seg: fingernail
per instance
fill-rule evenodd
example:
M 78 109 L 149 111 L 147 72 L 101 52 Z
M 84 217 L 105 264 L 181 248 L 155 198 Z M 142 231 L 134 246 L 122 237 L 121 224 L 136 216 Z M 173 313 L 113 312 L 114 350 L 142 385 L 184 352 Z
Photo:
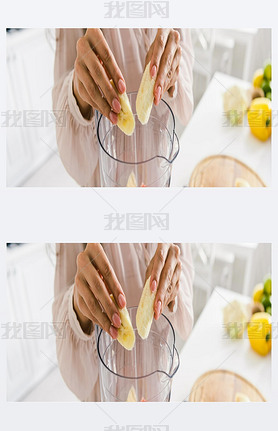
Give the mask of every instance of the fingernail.
M 158 301 L 156 310 L 157 312 L 156 311 L 157 318 L 158 318 L 161 312 L 161 309 L 162 305 L 161 301 Z
M 121 320 L 118 314 L 116 313 L 114 313 L 112 317 L 112 321 L 115 327 L 119 328 L 121 325 Z
M 124 308 L 126 304 L 126 302 L 125 298 L 123 294 L 119 294 L 118 299 L 119 304 L 121 308 Z
M 118 335 L 118 333 L 117 329 L 112 326 L 110 327 L 110 331 L 109 331 L 111 336 L 112 336 L 113 339 L 116 339 Z
M 157 68 L 156 65 L 153 65 L 151 69 L 151 78 L 154 78 L 156 75 Z
M 117 124 L 118 118 L 117 114 L 112 111 L 111 111 L 109 115 L 109 117 L 111 121 L 113 124 Z
M 121 105 L 119 101 L 115 98 L 114 98 L 112 102 L 112 107 L 115 112 L 118 113 L 121 111 Z
M 157 284 L 156 280 L 153 280 L 151 284 L 151 290 L 153 293 L 156 289 Z
M 159 101 L 161 97 L 161 95 L 162 89 L 160 85 L 157 87 L 156 97 L 157 101 Z
M 124 79 L 119 79 L 118 84 L 119 91 L 122 93 L 125 92 L 126 88 L 125 83 L 123 80 Z

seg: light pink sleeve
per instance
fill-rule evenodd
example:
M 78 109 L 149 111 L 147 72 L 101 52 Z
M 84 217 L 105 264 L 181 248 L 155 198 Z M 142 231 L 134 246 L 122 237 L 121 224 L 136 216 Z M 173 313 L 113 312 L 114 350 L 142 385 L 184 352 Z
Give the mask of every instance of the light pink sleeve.
M 193 287 L 194 271 L 190 244 L 177 244 L 180 249 L 180 257 L 182 264 L 182 271 L 180 281 L 180 285 L 173 312 L 171 312 L 167 306 L 162 312 L 168 317 L 175 329 L 183 340 L 187 339 L 192 329 L 194 320 L 193 309 Z M 157 244 L 149 244 L 146 246 L 150 248 L 150 257 L 152 258 L 156 250 Z
M 52 93 L 53 105 L 53 110 L 63 112 L 63 126 L 56 125 L 56 135 L 57 143 L 61 159 L 67 171 L 77 182 L 80 186 L 99 186 L 98 150 L 94 115 L 88 120 L 83 117 L 80 111 L 73 93 L 73 76 L 74 62 L 76 58 L 76 41 L 85 34 L 83 29 L 56 29 L 56 46 L 54 72 L 54 85 Z
M 82 401 L 89 400 L 91 401 L 99 399 L 98 370 L 98 364 L 95 335 L 94 331 L 89 335 L 85 334 L 82 329 L 73 308 L 73 286 L 76 269 L 76 258 L 79 252 L 83 251 L 85 245 L 81 244 L 56 244 L 56 264 L 54 297 L 53 310 L 53 321 L 64 325 L 60 336 L 56 336 L 56 345 L 57 355 L 60 371 L 65 382 L 71 391 Z
M 171 107 L 174 113 L 183 125 L 187 125 L 192 115 L 194 103 L 193 100 L 193 62 L 194 57 L 190 31 L 189 29 L 177 29 L 180 34 L 180 43 L 182 50 L 182 56 L 180 64 L 180 71 L 173 97 L 170 97 L 168 93 L 163 94 L 163 98 Z M 152 43 L 157 33 L 157 29 L 149 29 L 145 31 L 149 39 L 148 46 Z

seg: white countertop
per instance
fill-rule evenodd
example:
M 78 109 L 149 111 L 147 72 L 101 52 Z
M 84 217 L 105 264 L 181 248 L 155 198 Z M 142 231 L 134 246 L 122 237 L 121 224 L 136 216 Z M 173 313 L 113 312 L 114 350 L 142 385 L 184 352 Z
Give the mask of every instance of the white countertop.
M 266 399 L 270 401 L 271 395 L 271 353 L 264 358 L 252 350 L 246 331 L 243 339 L 236 340 L 232 340 L 227 337 L 223 325 L 222 311 L 226 304 L 236 299 L 246 303 L 250 302 L 250 298 L 229 290 L 218 287 L 216 287 L 194 327 L 192 332 L 188 340 L 180 353 L 180 367 L 176 375 L 173 379 L 171 401 L 179 402 L 188 399 L 191 389 L 197 378 L 207 371 L 218 369 L 224 369 L 233 371 L 241 375 L 255 385 Z
M 244 126 L 232 127 L 228 126 L 223 111 L 223 104 L 222 97 L 226 89 L 234 85 L 238 85 L 246 89 L 250 87 L 251 83 L 217 72 L 213 77 L 196 109 L 188 125 L 180 138 L 180 152 L 173 165 L 172 174 L 171 186 L 187 186 L 191 175 L 197 163 L 206 157 L 212 155 L 220 154 L 233 156 L 246 164 L 258 173 L 267 186 L 271 186 L 271 139 L 265 142 L 261 142 L 255 137 L 251 133 L 246 116 Z

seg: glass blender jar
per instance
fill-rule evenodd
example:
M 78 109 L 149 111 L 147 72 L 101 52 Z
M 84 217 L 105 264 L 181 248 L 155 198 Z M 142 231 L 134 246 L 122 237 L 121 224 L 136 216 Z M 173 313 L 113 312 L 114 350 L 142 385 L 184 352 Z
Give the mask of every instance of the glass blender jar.
M 101 401 L 113 402 L 115 401 L 122 402 L 129 401 L 130 394 L 132 394 L 132 401 L 170 401 L 172 380 L 179 367 L 179 356 L 175 344 L 175 333 L 172 325 L 165 315 L 161 315 L 158 321 L 153 320 L 151 329 L 148 337 L 145 341 L 138 335 L 136 327 L 136 317 L 137 307 L 130 307 L 129 311 L 136 338 L 133 350 L 129 351 L 124 348 L 117 340 L 113 340 L 106 332 L 101 329 L 98 334 L 97 348 L 99 360 L 99 377 L 100 383 Z
M 125 135 L 118 127 L 114 125 L 105 117 L 97 112 L 97 134 L 99 145 L 99 155 L 101 182 L 101 186 L 108 187 L 124 187 L 132 185 L 134 187 L 146 186 L 151 187 L 167 187 L 170 185 L 172 164 L 179 152 L 179 141 L 175 131 L 175 120 L 174 115 L 169 105 L 162 99 L 158 106 L 153 105 L 149 120 L 146 125 L 142 125 L 137 117 L 136 110 L 136 101 L 137 93 L 129 93 L 128 95 L 135 120 L 135 130 L 131 136 Z

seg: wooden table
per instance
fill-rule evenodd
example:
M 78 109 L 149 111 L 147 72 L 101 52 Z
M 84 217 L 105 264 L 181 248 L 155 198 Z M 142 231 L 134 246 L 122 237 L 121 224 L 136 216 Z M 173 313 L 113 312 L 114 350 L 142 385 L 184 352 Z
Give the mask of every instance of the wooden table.
M 225 90 L 234 85 L 238 85 L 244 88 L 249 88 L 251 84 L 249 82 L 217 72 L 213 77 L 196 109 L 188 125 L 182 134 L 180 140 L 180 152 L 173 165 L 171 186 L 187 186 L 191 175 L 196 165 L 204 158 L 213 155 L 220 154 L 233 156 L 246 164 L 258 174 L 267 186 L 271 186 L 271 140 L 262 142 L 252 135 L 246 118 L 243 126 L 231 127 L 227 125 L 226 117 L 223 112 L 223 103 L 222 98 Z
M 270 400 L 271 394 L 271 353 L 264 358 L 252 350 L 246 332 L 243 339 L 236 340 L 232 340 L 227 337 L 223 325 L 222 310 L 228 303 L 236 299 L 245 303 L 250 302 L 250 297 L 245 296 L 229 290 L 220 287 L 216 287 L 194 327 L 190 336 L 180 354 L 180 367 L 173 381 L 171 401 L 176 401 L 188 400 L 189 395 L 195 381 L 204 373 L 210 370 L 221 369 L 231 370 L 245 378 L 258 388 L 266 400 Z

